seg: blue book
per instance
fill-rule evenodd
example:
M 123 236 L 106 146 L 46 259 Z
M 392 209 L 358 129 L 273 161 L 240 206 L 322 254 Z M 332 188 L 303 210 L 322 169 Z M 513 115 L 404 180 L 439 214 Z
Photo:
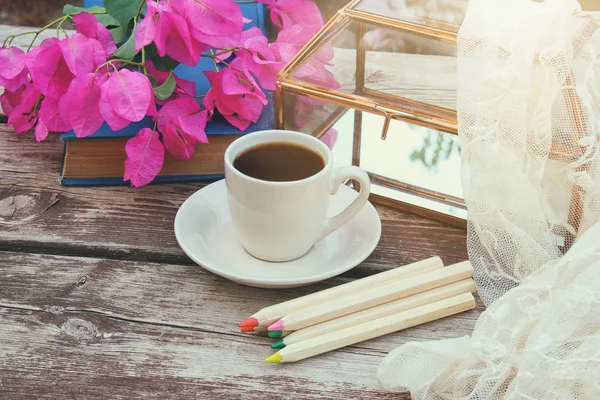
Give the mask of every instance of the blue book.
M 65 142 L 65 151 L 60 181 L 63 185 L 76 186 L 115 185 L 123 184 L 123 164 L 125 157 L 125 142 L 142 129 L 154 125 L 149 117 L 137 123 L 132 123 L 122 130 L 114 131 L 105 123 L 96 133 L 84 139 L 77 139 L 73 131 L 61 134 L 61 140 Z M 266 92 L 269 103 L 263 110 L 260 119 L 243 132 L 229 124 L 217 111 L 206 127 L 206 132 L 209 137 L 209 144 L 197 144 L 196 153 L 191 160 L 179 160 L 166 153 L 163 170 L 153 183 L 184 182 L 221 179 L 223 175 L 223 155 L 226 148 L 231 142 L 240 136 L 252 132 L 274 128 L 274 120 L 273 93 Z M 215 71 L 215 66 L 211 58 L 202 57 L 196 66 L 179 65 L 174 71 L 177 76 L 196 83 L 197 95 L 204 95 L 210 88 L 210 83 L 202 71 Z M 258 27 L 266 35 L 265 5 L 261 3 L 250 3 L 240 0 L 240 6 L 244 17 L 251 20 L 244 28 Z M 84 0 L 84 7 L 103 5 L 103 0 Z

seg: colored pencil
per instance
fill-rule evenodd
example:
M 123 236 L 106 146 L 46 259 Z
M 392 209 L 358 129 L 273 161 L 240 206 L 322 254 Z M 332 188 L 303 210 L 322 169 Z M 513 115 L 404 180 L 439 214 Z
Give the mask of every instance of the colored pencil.
M 381 318 L 309 339 L 297 343 L 283 348 L 266 359 L 266 363 L 279 363 L 294 362 L 377 337 L 418 325 L 475 308 L 475 299 L 471 293 L 465 293 L 460 295 L 438 301 L 412 309 L 404 311 L 394 315 Z
M 305 340 L 350 327 L 408 310 L 465 293 L 476 291 L 474 279 L 470 278 L 419 293 L 387 303 L 330 320 L 295 331 L 270 346 L 275 349 L 279 349 Z
M 423 260 L 411 264 L 396 268 L 367 277 L 334 287 L 264 308 L 237 325 L 241 328 L 248 328 L 267 327 L 280 319 L 286 315 L 311 306 L 316 304 L 320 304 L 329 299 L 336 298 L 357 292 L 393 281 L 410 277 L 427 272 L 443 268 L 443 261 L 438 257 L 434 257 Z
M 466 261 L 451 266 L 410 277 L 405 279 L 393 281 L 387 284 L 360 291 L 346 296 L 333 298 L 329 301 L 302 309 L 287 315 L 270 326 L 268 331 L 281 330 L 297 330 L 326 321 L 412 295 L 418 293 L 465 279 L 472 278 L 473 270 L 470 262 Z

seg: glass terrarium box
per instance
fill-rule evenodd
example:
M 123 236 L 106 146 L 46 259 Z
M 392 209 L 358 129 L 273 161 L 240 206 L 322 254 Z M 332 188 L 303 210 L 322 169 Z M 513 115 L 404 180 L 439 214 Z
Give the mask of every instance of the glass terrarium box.
M 456 98 L 456 47 L 457 33 L 466 10 L 467 0 L 447 0 L 436 2 L 420 0 L 356 0 L 338 12 L 280 73 L 276 96 L 276 115 L 278 128 L 303 132 L 320 138 L 333 148 L 335 166 L 356 165 L 368 171 L 372 184 L 372 200 L 461 226 L 466 227 L 467 212 L 463 198 L 460 176 L 460 145 L 457 133 Z

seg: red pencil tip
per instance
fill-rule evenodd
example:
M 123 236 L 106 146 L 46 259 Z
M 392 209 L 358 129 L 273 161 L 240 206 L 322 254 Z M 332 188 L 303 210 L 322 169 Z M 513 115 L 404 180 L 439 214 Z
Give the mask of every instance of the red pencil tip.
M 251 317 L 237 324 L 241 328 L 253 328 L 259 325 L 258 319 Z
M 241 327 L 241 332 L 246 333 L 250 332 L 254 332 L 254 328 L 252 327 Z

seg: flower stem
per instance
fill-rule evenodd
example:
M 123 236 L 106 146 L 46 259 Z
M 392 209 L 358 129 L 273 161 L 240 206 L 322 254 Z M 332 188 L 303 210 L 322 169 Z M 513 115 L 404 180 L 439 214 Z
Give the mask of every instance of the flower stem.
M 136 16 L 134 19 L 134 23 L 133 32 L 135 32 L 135 30 L 138 24 L 143 8 L 143 7 L 146 2 L 145 0 L 141 0 L 137 11 Z M 138 66 L 143 68 L 145 74 L 147 75 L 148 73 L 146 65 L 146 52 L 145 47 L 142 47 L 141 52 L 141 62 Z

